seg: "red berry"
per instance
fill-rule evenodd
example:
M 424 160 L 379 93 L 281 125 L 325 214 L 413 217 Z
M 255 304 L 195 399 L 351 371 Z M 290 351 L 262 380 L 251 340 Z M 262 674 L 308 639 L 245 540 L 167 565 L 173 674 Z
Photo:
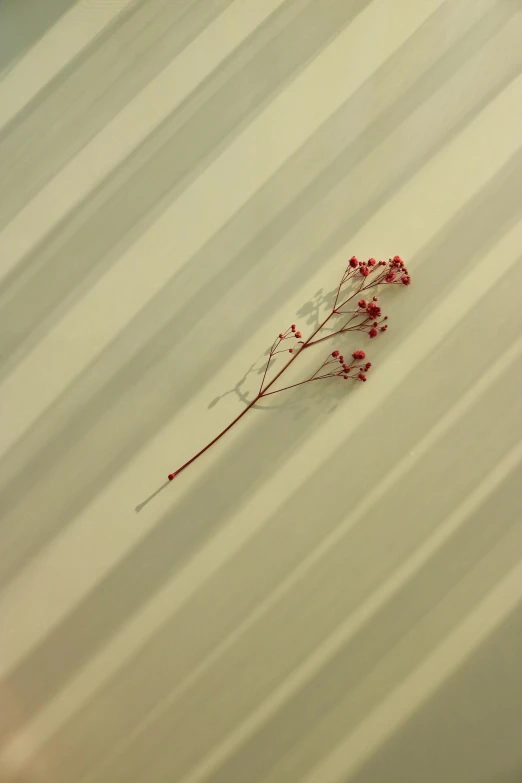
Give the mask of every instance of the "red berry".
M 366 355 L 364 351 L 362 350 L 356 350 L 352 355 L 354 359 L 362 359 L 366 358 Z
M 297 338 L 300 338 L 302 336 L 300 332 L 298 330 L 295 334 L 296 339 Z
M 365 277 L 369 275 L 369 273 L 370 273 L 368 268 L 364 266 L 361 266 L 360 268 L 360 272 L 363 277 Z
M 373 302 L 369 302 L 366 308 L 368 315 L 373 318 L 376 318 L 380 316 L 382 311 L 379 305 L 372 301 Z
M 405 285 L 410 285 L 411 281 L 410 277 L 407 275 L 403 275 L 401 278 L 401 282 Z
M 361 372 L 358 376 L 359 380 L 360 380 L 364 382 L 366 381 L 366 376 L 365 374 Z
M 373 257 L 368 260 L 368 265 L 373 266 L 375 266 L 376 262 L 376 261 Z
M 389 272 L 385 277 L 385 281 L 389 283 L 392 283 L 396 278 L 396 274 L 392 272 Z
M 281 333 L 280 332 L 279 337 L 280 339 L 284 339 L 284 335 Z
M 289 352 L 292 353 L 293 353 L 293 349 L 289 349 Z
M 360 301 L 359 299 L 358 306 L 361 308 L 366 308 L 366 301 L 363 299 L 361 299 Z
M 377 336 L 378 332 L 376 328 L 372 328 L 369 332 L 369 334 L 370 338 L 374 338 Z
M 353 268 L 355 268 L 360 264 L 355 256 L 351 256 L 353 257 L 349 260 L 349 265 Z
M 340 353 L 338 350 L 334 350 L 331 355 L 335 358 L 339 357 Z

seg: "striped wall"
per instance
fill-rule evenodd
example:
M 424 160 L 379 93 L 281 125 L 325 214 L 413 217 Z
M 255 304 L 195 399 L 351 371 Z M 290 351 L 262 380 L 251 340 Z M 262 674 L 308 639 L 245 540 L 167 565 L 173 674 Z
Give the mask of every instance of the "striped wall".
M 522 779 L 522 493 L 522 336 L 522 4 L 515 0 L 4 0 L 0 6 L 0 782 L 16 783 L 519 783 Z M 222 430 L 255 394 L 264 354 L 276 334 L 293 321 L 309 333 L 349 256 L 386 258 L 398 252 L 406 259 L 414 281 L 410 289 L 382 293 L 391 329 L 367 348 L 373 364 L 370 384 L 314 384 L 265 401 L 172 485 L 165 477 Z

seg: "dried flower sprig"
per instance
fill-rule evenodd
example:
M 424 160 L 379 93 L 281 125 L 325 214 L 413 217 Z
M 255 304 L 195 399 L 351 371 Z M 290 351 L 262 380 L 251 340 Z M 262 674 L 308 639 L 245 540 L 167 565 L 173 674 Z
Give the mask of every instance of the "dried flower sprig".
M 300 331 L 294 323 L 284 332 L 280 333 L 272 345 L 257 394 L 243 411 L 209 443 L 175 471 L 167 475 L 170 482 L 220 439 L 261 399 L 312 382 L 334 378 L 365 383 L 372 362 L 365 362 L 366 354 L 361 348 L 353 352 L 347 360 L 338 349 L 330 353 L 315 372 L 304 380 L 276 389 L 272 387 L 303 351 L 326 340 L 351 332 L 363 332 L 373 339 L 388 329 L 388 317 L 383 315 L 377 296 L 365 299 L 362 295 L 383 285 L 410 285 L 411 279 L 401 256 L 395 256 L 387 261 L 376 261 L 373 257 L 363 263 L 353 256 L 349 260 L 339 283 L 331 311 L 308 338 L 304 339 Z M 267 378 L 272 361 L 280 353 L 290 353 L 291 357 L 270 381 Z M 332 319 L 338 319 L 334 330 L 325 335 L 319 336 Z M 356 297 L 360 297 L 355 308 L 349 305 Z M 286 341 L 292 341 L 292 347 L 285 347 Z

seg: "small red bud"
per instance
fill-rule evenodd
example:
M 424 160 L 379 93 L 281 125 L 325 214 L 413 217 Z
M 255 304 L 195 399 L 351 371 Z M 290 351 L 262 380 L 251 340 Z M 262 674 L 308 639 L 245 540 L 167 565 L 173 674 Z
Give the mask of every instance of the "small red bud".
M 302 335 L 298 330 L 295 334 L 296 339 L 297 338 L 300 338 Z
M 363 266 L 360 267 L 360 272 L 363 277 L 365 277 L 369 275 L 369 270 L 367 267 Z
M 349 379 L 349 376 L 348 375 L 344 375 L 343 378 L 345 379 Z
M 293 349 L 289 349 L 289 353 L 293 353 Z
M 396 274 L 392 272 L 389 272 L 385 277 L 385 281 L 389 283 L 392 283 L 396 278 Z
M 368 260 L 368 265 L 373 266 L 375 266 L 376 262 L 376 261 L 373 257 Z
M 361 372 L 358 376 L 359 380 L 360 380 L 364 382 L 366 381 L 366 376 L 365 374 Z
M 334 350 L 331 355 L 335 358 L 339 357 L 340 353 L 338 350 Z
M 341 354 L 339 357 L 339 362 L 342 363 L 344 362 L 344 358 Z
M 361 308 L 366 308 L 366 301 L 363 299 L 361 299 L 360 301 L 359 299 L 358 306 Z
M 362 359 L 366 358 L 366 355 L 364 351 L 362 350 L 356 350 L 352 355 L 354 359 Z
M 408 275 L 404 275 L 400 278 L 403 285 L 410 285 L 411 281 L 410 277 Z
M 175 478 L 176 474 L 176 472 L 175 472 L 168 475 L 168 480 L 171 481 Z
M 374 302 L 378 301 L 378 300 L 377 296 L 373 296 L 373 300 Z
M 280 339 L 284 339 L 284 335 L 281 333 L 280 332 L 279 337 Z
M 376 328 L 372 328 L 369 332 L 369 334 L 370 338 L 374 338 L 377 336 L 378 332 Z
M 355 256 L 351 256 L 353 257 L 349 260 L 349 265 L 353 268 L 355 268 L 360 264 Z

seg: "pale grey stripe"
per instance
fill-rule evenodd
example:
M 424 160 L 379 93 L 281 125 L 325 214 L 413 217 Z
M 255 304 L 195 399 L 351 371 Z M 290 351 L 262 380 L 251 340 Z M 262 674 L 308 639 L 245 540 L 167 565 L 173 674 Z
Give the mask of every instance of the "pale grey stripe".
M 522 677 L 522 610 L 518 609 L 474 655 L 458 673 L 357 773 L 349 778 L 349 783 L 390 783 L 390 769 L 401 770 L 401 783 L 439 783 L 444 780 L 453 783 L 458 769 L 458 783 L 519 783 L 522 779 L 522 714 L 520 692 Z
M 11 196 L 0 212 L 0 228 L 5 223 L 119 111 L 208 24 L 217 16 L 217 12 L 230 4 L 233 0 L 217 0 L 217 4 L 200 1 L 179 18 L 166 19 L 164 14 L 151 20 L 143 32 L 134 17 L 123 28 L 117 27 L 125 57 L 114 57 L 115 37 L 105 32 L 105 46 L 95 48 L 83 67 L 74 69 L 67 79 L 49 94 L 41 109 L 29 117 L 27 123 L 13 128 L 10 137 L 0 141 L 0 152 L 8 164 L 0 181 Z M 287 0 L 284 4 L 262 24 L 184 103 L 172 117 L 176 130 L 180 130 L 206 102 L 222 89 L 232 91 L 239 112 L 258 111 L 256 100 L 262 102 L 270 91 L 283 84 L 292 71 L 301 67 L 356 13 L 356 9 L 368 4 L 371 0 L 322 0 L 324 14 L 318 12 L 320 0 Z M 219 103 L 225 118 L 234 114 L 234 103 Z M 212 127 L 205 123 L 197 134 L 204 144 Z M 183 160 L 184 148 L 176 150 L 175 161 Z M 171 18 L 176 7 L 171 4 L 165 10 Z M 220 119 L 220 111 L 212 113 L 212 124 Z M 252 70 L 244 70 L 248 63 L 258 77 L 252 81 Z M 339 19 L 332 11 L 340 4 Z M 150 13 L 148 3 L 143 10 Z M 195 141 L 192 127 L 192 146 Z M 266 46 L 266 57 L 261 53 Z M 289 26 L 292 32 L 284 34 Z M 256 96 L 256 87 L 262 94 Z M 65 105 L 69 107 L 64 117 Z
M 459 354 L 473 333 L 482 346 L 470 375 L 455 377 L 455 400 L 464 392 L 498 353 L 497 337 L 488 326 L 498 313 L 500 300 L 506 325 L 515 319 L 518 305 L 516 290 L 522 283 L 522 264 L 508 278 L 502 277 L 489 296 L 484 299 L 451 338 L 410 375 L 382 407 L 352 435 L 348 442 L 325 462 L 298 495 L 290 497 L 247 549 L 249 591 L 233 592 L 242 561 L 239 555 L 219 578 L 223 601 L 218 614 L 212 611 L 204 629 L 193 625 L 193 617 L 214 605 L 216 584 L 207 586 L 154 637 L 105 692 L 111 695 L 146 667 L 159 676 L 140 697 L 138 715 L 127 707 L 128 720 L 138 720 L 144 710 L 151 708 L 171 681 L 189 668 L 196 644 L 197 658 L 211 651 L 223 634 L 233 629 L 255 607 L 256 598 L 272 588 L 345 517 L 347 496 L 335 491 L 328 498 L 329 514 L 323 518 L 324 496 L 317 497 L 317 485 L 324 491 L 347 484 L 346 447 L 357 442 L 360 460 L 368 462 L 367 478 L 349 493 L 352 500 L 370 490 L 374 482 L 373 470 L 382 473 L 421 438 L 427 427 L 435 423 L 444 411 L 446 376 L 441 372 L 438 386 L 429 387 L 430 407 L 417 421 L 418 400 L 427 396 L 425 369 Z M 279 468 L 289 453 L 325 415 L 320 405 L 309 406 L 304 417 L 266 415 L 239 438 L 237 446 L 227 452 L 226 465 L 220 459 L 194 491 L 189 493 L 178 505 L 175 512 L 169 512 L 121 564 L 109 574 L 56 629 L 22 660 L 2 686 L 19 695 L 28 717 L 54 695 L 109 637 L 156 592 L 248 494 L 264 483 L 266 475 Z M 507 449 L 511 438 L 518 439 L 513 427 L 514 404 L 499 404 L 502 412 L 498 421 L 478 414 L 477 433 L 489 443 L 491 428 L 498 426 L 496 442 L 467 474 L 466 483 L 456 484 L 440 498 L 436 514 L 414 528 L 413 539 L 405 537 L 405 546 L 414 546 L 437 520 L 494 465 L 500 448 Z M 453 233 L 446 240 L 426 249 L 426 254 L 436 252 L 442 266 L 428 265 L 417 279 L 417 297 L 407 304 L 413 321 L 422 319 L 423 309 L 429 309 L 429 292 L 435 285 L 437 297 L 442 293 L 435 282 L 455 265 L 448 246 L 456 241 Z M 297 512 L 302 516 L 302 537 L 270 559 L 273 569 L 267 573 L 265 556 L 277 551 L 277 541 L 290 539 Z M 451 450 L 455 431 L 441 441 L 415 470 L 426 469 L 426 458 L 442 464 L 439 456 Z M 245 470 L 245 446 L 256 438 L 255 462 Z M 376 452 L 374 435 L 386 425 L 387 442 Z M 185 638 L 175 658 L 169 652 L 173 634 Z M 391 335 L 386 350 L 400 350 L 400 339 Z M 466 235 L 465 226 L 460 221 L 455 232 L 462 240 Z M 361 527 L 373 526 L 371 512 L 366 515 Z M 508 392 L 517 397 L 514 384 L 508 384 Z M 71 731 L 76 731 L 77 721 L 70 722 Z M 213 496 L 212 509 L 205 500 Z M 85 715 L 93 715 L 90 704 Z
M 217 284 L 209 280 L 208 303 L 202 295 L 196 300 L 198 308 L 188 299 L 185 309 L 168 320 L 165 326 L 143 343 L 143 334 L 149 335 L 152 308 L 147 308 L 130 329 L 104 353 L 102 359 L 87 369 L 82 377 L 6 456 L 0 467 L 3 519 L 0 542 L 6 555 L 0 564 L 0 579 L 3 584 L 75 515 L 164 424 L 223 361 L 248 327 L 248 323 L 238 323 L 236 333 L 230 335 L 227 342 L 216 343 L 205 367 L 192 371 L 191 353 L 209 341 L 209 330 L 215 334 L 214 323 L 236 307 L 226 290 L 234 279 L 220 277 Z M 269 265 L 264 274 L 284 263 L 285 255 L 300 247 L 309 247 L 296 274 L 300 282 L 316 270 L 322 259 L 346 242 L 351 232 L 358 227 L 402 185 L 409 180 L 416 170 L 413 158 L 409 169 L 397 164 L 397 170 L 365 204 L 360 192 L 351 194 L 351 203 L 341 202 L 341 194 L 333 194 L 326 224 L 309 219 L 293 234 L 285 235 L 286 246 L 279 244 L 276 258 L 264 258 Z M 458 275 L 463 274 L 473 260 L 471 254 L 491 247 L 518 215 L 522 196 L 522 153 L 518 153 L 454 221 L 446 235 L 461 243 Z M 429 136 L 429 127 L 421 142 L 423 149 L 417 156 L 420 167 L 455 132 L 449 117 L 440 143 L 439 129 L 432 130 L 435 142 Z M 267 312 L 280 307 L 294 282 L 291 278 L 286 284 L 267 292 L 272 297 L 251 313 L 251 318 L 261 322 Z M 439 262 L 438 272 L 445 263 L 454 275 L 455 248 L 439 237 L 429 252 L 438 252 L 437 243 L 444 247 L 444 261 Z M 441 284 L 450 283 L 437 277 L 435 286 L 427 299 L 442 295 Z M 183 385 L 173 397 L 171 380 L 182 373 Z M 131 357 L 121 369 L 114 373 L 115 357 Z M 157 312 L 165 321 L 168 317 L 168 300 Z M 154 389 L 154 409 L 142 404 Z M 184 333 L 184 342 L 173 348 L 174 335 Z M 220 301 L 207 316 L 200 316 L 206 307 L 210 310 L 221 296 Z M 465 240 L 457 232 L 463 226 L 466 236 Z M 15 471 L 14 480 L 5 481 Z M 477 213 L 482 217 L 477 227 Z M 28 475 L 32 480 L 28 492 Z
M 0 330 L 5 333 L 0 355 L 4 372 L 46 332 L 56 315 L 70 307 L 77 295 L 83 295 L 94 282 L 151 223 L 166 207 L 222 150 L 300 70 L 368 4 L 370 0 L 328 0 L 329 8 L 324 7 L 326 0 L 292 0 L 274 14 L 241 46 L 114 172 L 28 256 L 13 271 L 0 288 Z
M 474 423 L 478 435 L 488 438 L 494 426 L 485 414 L 489 403 L 484 396 L 412 471 L 347 537 L 344 542 L 278 605 L 242 637 L 213 667 L 140 736 L 103 774 L 107 780 L 125 779 L 133 768 L 138 780 L 148 766 L 152 779 L 161 781 L 166 773 L 177 780 L 291 672 L 321 639 L 352 611 L 438 526 L 446 514 L 489 472 L 503 453 L 501 443 L 470 465 L 468 442 L 462 435 Z M 246 779 L 261 781 L 274 763 L 300 739 L 303 762 L 316 761 L 306 754 L 307 733 L 327 722 L 325 752 L 354 725 L 386 694 L 376 688 L 373 701 L 357 704 L 357 686 L 401 639 L 451 591 L 518 523 L 522 500 L 516 489 L 520 471 L 503 484 L 431 561 L 344 647 L 342 651 L 211 780 L 239 783 Z M 152 709 L 168 689 L 175 688 L 197 662 L 202 635 L 210 646 L 209 627 L 222 637 L 226 629 L 219 627 L 221 611 L 239 599 L 238 587 L 254 592 L 249 571 L 254 569 L 256 582 L 268 562 L 288 557 L 295 536 L 295 519 L 307 507 L 301 498 L 278 520 L 283 529 L 271 538 L 272 556 L 261 540 L 242 555 L 242 571 L 227 569 L 205 589 L 209 613 L 199 614 L 200 605 L 193 604 L 183 623 L 173 624 L 170 635 L 151 641 L 140 656 L 122 670 L 41 752 L 54 760 L 65 778 L 72 769 L 79 775 L 97 763 Z M 520 407 L 513 387 L 499 398 L 503 405 L 499 434 L 516 443 L 512 425 Z M 468 483 L 436 492 L 452 470 L 451 459 L 472 468 Z M 436 640 L 434 633 L 452 630 L 447 625 L 429 626 L 422 642 L 415 645 L 415 653 L 421 657 Z M 490 570 L 480 582 L 480 595 L 469 595 L 468 609 L 501 575 Z M 350 494 L 340 491 L 345 466 L 339 460 L 331 484 L 345 504 Z M 316 483 L 312 505 L 301 525 L 318 524 L 311 514 L 319 512 Z M 509 511 L 492 526 L 492 516 L 502 497 Z M 404 513 L 385 517 L 391 505 L 403 504 Z M 88 726 L 94 728 L 87 748 L 81 741 Z M 424 502 L 420 501 L 417 484 L 420 477 L 426 490 Z M 371 569 L 360 555 L 374 549 Z M 330 710 L 342 708 L 342 720 L 331 720 Z M 106 728 L 102 733 L 95 728 L 100 715 L 104 715 Z M 412 665 L 411 657 L 405 655 L 404 668 Z M 512 547 L 513 564 L 521 555 Z M 370 457 L 369 442 L 361 458 Z M 165 742 L 169 735 L 177 738 L 175 743 Z M 408 672 L 397 670 L 395 680 Z M 251 776 L 244 777 L 250 760 Z M 327 491 L 327 485 L 321 480 L 321 491 Z M 294 533 L 289 539 L 287 525 Z
M 13 366 L 103 273 L 166 206 L 207 162 L 209 151 L 215 155 L 245 117 L 245 107 L 238 105 L 212 130 L 194 147 L 192 140 L 199 128 L 212 126 L 211 117 L 220 113 L 219 105 L 235 107 L 235 97 L 250 101 L 250 80 L 257 84 L 266 65 L 265 58 L 274 59 L 274 52 L 264 48 L 260 63 L 243 83 L 241 68 L 235 72 L 237 78 L 212 95 L 203 87 L 201 110 L 194 115 L 194 121 L 183 126 L 184 109 L 176 113 L 114 174 L 32 254 L 23 261 L 0 289 L 0 329 L 6 334 L 1 349 L 0 375 L 10 371 Z M 429 97 L 490 40 L 509 18 L 508 6 L 495 6 L 445 53 L 443 32 L 447 6 L 442 7 L 316 134 L 194 259 L 192 265 L 180 272 L 155 300 L 150 312 L 167 312 L 173 297 L 181 288 L 201 302 L 206 292 L 196 290 L 194 270 L 202 264 L 212 272 L 212 284 L 205 289 L 214 296 L 217 286 L 227 286 L 232 274 L 236 281 L 249 272 L 253 263 L 260 265 L 260 257 L 272 249 L 288 231 L 362 160 L 368 155 L 419 106 L 419 100 Z M 522 68 L 522 56 L 516 53 L 493 66 L 477 93 L 469 92 L 459 109 L 467 121 Z M 371 126 L 361 126 L 360 117 L 367 116 L 366 106 L 375 94 L 393 94 L 399 72 L 422 73 L 394 104 L 377 105 Z M 273 74 L 275 84 L 281 75 L 281 63 Z M 468 103 L 472 113 L 466 117 L 465 108 Z M 288 39 L 281 39 L 288 49 Z M 195 107 L 189 99 L 190 112 Z
M 484 579 L 476 586 L 459 618 L 438 604 L 454 600 L 449 594 L 507 536 L 519 520 L 522 502 L 516 486 L 522 476 L 521 470 L 482 507 L 435 557 L 390 601 L 258 735 L 216 773 L 208 777 L 208 783 L 241 783 L 249 769 L 251 780 L 262 781 L 280 754 L 290 751 L 296 739 L 299 744 L 289 776 L 284 768 L 269 783 L 303 779 L 307 772 L 375 707 L 445 635 L 456 627 L 470 609 L 506 574 L 498 569 L 484 568 Z M 242 642 L 252 655 L 241 654 L 240 641 L 224 662 L 159 721 L 153 724 L 104 775 L 114 779 L 134 766 L 138 778 L 148 764 L 151 776 L 161 781 L 164 774 L 180 778 L 212 748 L 214 739 L 229 730 L 245 719 L 249 708 L 278 685 L 277 674 L 290 674 L 307 652 L 304 640 L 314 645 L 365 599 L 373 585 L 379 585 L 376 563 L 384 558 L 385 545 L 394 552 L 397 537 L 408 533 L 420 520 L 412 513 L 407 527 L 402 521 L 398 531 L 392 521 L 380 515 L 378 526 L 367 519 L 363 536 L 374 544 L 374 559 L 362 559 L 371 548 L 358 546 L 357 536 L 339 551 L 331 572 L 327 564 L 292 597 L 264 627 L 255 629 L 250 640 Z M 379 665 L 419 623 L 424 632 L 394 667 L 393 678 L 380 676 Z M 491 525 L 493 510 L 508 497 L 515 504 L 496 526 Z M 402 487 L 406 504 L 419 499 L 417 491 Z M 262 655 L 266 660 L 270 681 L 258 675 Z M 160 747 L 170 732 L 178 737 L 179 745 Z M 225 672 L 223 690 L 213 689 L 220 674 Z M 515 546 L 510 553 L 512 566 L 521 559 Z M 202 705 L 201 696 L 205 691 L 214 697 Z M 322 744 L 310 742 L 316 732 L 321 736 Z M 421 510 L 428 515 L 429 494 Z M 243 701 L 242 710 L 233 715 L 237 702 Z M 197 717 L 191 700 L 199 700 Z M 256 660 L 254 638 L 260 654 Z M 226 684 L 232 689 L 233 699 L 227 692 Z M 429 614 L 438 614 L 438 623 Z M 169 650 L 173 654 L 173 638 Z
M 22 0 L 3 0 L 0 4 L 0 72 L 8 66 L 12 67 L 15 61 L 31 48 L 68 10 L 74 6 L 76 0 Z M 24 6 L 21 11 L 22 1 Z
M 2 162 L 0 185 L 9 196 L 0 203 L 0 229 L 97 133 L 147 84 L 215 18 L 233 0 L 181 0 L 175 3 L 164 0 L 141 0 L 122 13 L 51 81 L 0 134 L 0 155 Z
M 164 0 L 136 0 L 120 13 L 87 47 L 83 49 L 54 76 L 0 133 L 0 144 L 9 143 L 8 151 L 17 155 L 22 142 L 28 143 L 62 120 L 64 103 L 74 104 L 75 111 L 87 116 L 90 103 L 97 108 L 103 107 L 109 120 L 118 111 L 216 17 L 234 0 L 216 0 L 202 8 L 203 0 L 177 0 L 176 4 Z M 120 80 L 137 59 L 140 66 L 127 82 Z M 69 141 L 63 127 L 59 126 L 54 132 L 61 131 L 60 141 Z M 123 88 L 123 97 L 115 87 Z M 107 84 L 108 75 L 112 84 Z

